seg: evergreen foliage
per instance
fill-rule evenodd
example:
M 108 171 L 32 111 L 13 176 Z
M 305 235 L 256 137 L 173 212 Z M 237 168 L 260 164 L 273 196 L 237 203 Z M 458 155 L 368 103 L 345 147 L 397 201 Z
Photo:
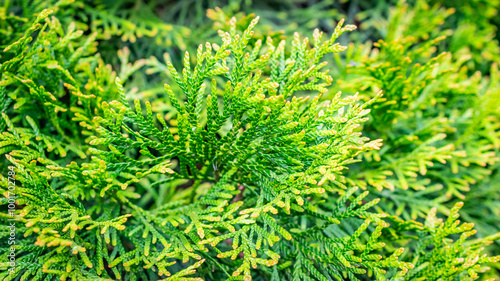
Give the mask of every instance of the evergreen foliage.
M 380 1 L 374 9 L 369 1 L 324 1 L 273 3 L 232 1 L 220 9 L 211 2 L 122 1 L 6 1 L 0 12 L 0 138 L 1 166 L 0 280 L 437 280 L 487 280 L 499 276 L 500 200 L 499 196 L 500 100 L 499 49 L 494 23 L 498 2 L 471 1 L 464 9 L 456 11 L 449 2 L 430 4 L 421 0 L 395 3 Z M 12 214 L 16 215 L 14 247 L 9 242 Z M 344 24 L 343 14 L 360 21 L 361 32 L 352 24 Z M 8 208 L 14 180 L 16 210 Z M 8 262 L 10 252 L 15 252 L 15 268 Z M 206 23 L 201 16 L 208 7 L 207 15 L 213 22 Z M 486 12 L 483 18 L 475 14 L 479 6 Z M 301 36 L 318 26 L 311 38 Z M 478 40 L 463 40 L 473 34 Z

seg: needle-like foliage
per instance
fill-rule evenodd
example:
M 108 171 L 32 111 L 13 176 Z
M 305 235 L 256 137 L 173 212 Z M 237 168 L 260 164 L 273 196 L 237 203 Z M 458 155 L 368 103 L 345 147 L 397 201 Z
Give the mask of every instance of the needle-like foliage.
M 106 65 L 99 52 L 101 41 L 117 35 L 130 42 L 143 35 L 173 43 L 185 50 L 182 39 L 170 41 L 170 25 L 147 20 L 118 4 L 68 3 L 59 0 L 52 9 L 40 10 L 44 3 L 30 5 L 36 16 L 17 17 L 0 9 L 3 52 L 0 57 L 0 152 L 5 155 L 0 164 L 10 172 L 0 175 L 1 207 L 0 219 L 0 280 L 320 280 L 442 280 L 476 280 L 489 275 L 487 266 L 497 263 L 500 258 L 488 255 L 483 248 L 500 238 L 493 225 L 487 237 L 472 239 L 476 231 L 470 220 L 498 209 L 488 205 L 471 211 L 467 203 L 468 193 L 488 201 L 493 167 L 500 142 L 499 117 L 500 102 L 497 65 L 491 65 L 489 79 L 482 81 L 480 72 L 472 76 L 466 66 L 472 64 L 452 53 L 437 53 L 448 34 L 439 26 L 453 11 L 418 3 L 410 12 L 402 3 L 392 10 L 385 39 L 372 44 L 343 46 L 336 42 L 342 34 L 352 32 L 356 27 L 340 21 L 328 36 L 316 29 L 311 39 L 298 34 L 281 36 L 258 27 L 258 18 L 226 21 L 223 9 L 209 10 L 209 17 L 218 18 L 219 38 L 199 45 L 196 52 L 184 52 L 181 68 L 165 54 L 165 64 L 156 58 L 129 63 L 130 48 L 119 50 L 115 66 Z M 142 85 L 133 74 L 147 64 L 149 74 L 166 79 L 160 93 L 157 86 L 139 93 L 127 84 Z M 411 34 L 416 20 L 437 16 L 429 25 Z M 79 11 L 81 18 L 70 24 L 69 11 Z M 456 200 L 465 200 L 465 223 L 458 220 L 463 203 Z M 329 7 L 328 3 L 320 3 L 312 7 Z

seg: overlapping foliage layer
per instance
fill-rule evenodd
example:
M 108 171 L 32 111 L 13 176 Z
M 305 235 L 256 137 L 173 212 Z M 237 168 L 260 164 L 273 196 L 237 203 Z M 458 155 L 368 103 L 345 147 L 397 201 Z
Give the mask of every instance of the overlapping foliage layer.
M 426 1 L 389 3 L 314 1 L 310 3 L 260 1 L 241 3 L 233 0 L 221 9 L 209 1 L 138 2 L 126 1 L 6 1 L 0 12 L 0 112 L 0 134 L 2 207 L 0 232 L 1 280 L 480 280 L 498 276 L 500 193 L 498 166 L 500 142 L 500 90 L 498 64 L 500 58 L 496 27 L 500 1 L 430 4 Z M 9 260 L 8 166 L 14 167 L 16 184 L 16 266 L 12 275 Z M 360 26 L 361 31 L 339 19 L 344 17 Z

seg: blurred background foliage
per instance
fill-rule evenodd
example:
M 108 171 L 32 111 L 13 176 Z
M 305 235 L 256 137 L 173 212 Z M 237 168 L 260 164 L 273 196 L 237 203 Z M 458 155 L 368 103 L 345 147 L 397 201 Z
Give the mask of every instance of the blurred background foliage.
M 0 6 L 0 50 L 21 37 L 39 12 L 50 7 L 60 22 L 60 28 L 82 30 L 86 36 L 72 38 L 79 47 L 86 40 L 85 56 L 89 68 L 72 66 L 80 76 L 75 83 L 87 87 L 100 78 L 90 68 L 107 70 L 109 77 L 119 77 L 124 83 L 127 97 L 131 100 L 137 97 L 151 101 L 153 110 L 168 116 L 172 106 L 164 93 L 163 84 L 172 80 L 167 71 L 166 61 L 171 59 L 176 67 L 181 67 L 184 51 L 195 53 L 199 43 L 216 39 L 218 29 L 228 29 L 231 18 L 237 18 L 237 28 L 244 29 L 257 14 L 262 18 L 254 33 L 255 39 L 270 37 L 275 40 L 293 37 L 294 32 L 307 36 L 316 28 L 331 34 L 340 18 L 358 26 L 358 30 L 340 38 L 340 43 L 349 45 L 348 50 L 335 56 L 328 65 L 335 80 L 333 87 L 348 95 L 358 92 L 362 101 L 372 98 L 381 90 L 385 96 L 375 104 L 369 120 L 361 130 L 371 139 L 384 139 L 383 149 L 366 154 L 363 160 L 345 173 L 345 182 L 372 191 L 366 201 L 381 197 L 380 210 L 406 219 L 423 220 L 433 206 L 446 215 L 459 200 L 465 203 L 461 213 L 463 219 L 476 225 L 479 237 L 487 237 L 500 231 L 500 178 L 498 152 L 500 148 L 500 76 L 498 70 L 500 53 L 498 28 L 500 24 L 500 0 L 435 0 L 431 1 L 303 0 L 233 0 L 229 1 L 199 0 L 176 1 L 164 0 L 69 1 L 65 0 L 4 0 Z M 500 254 L 498 242 L 488 248 L 492 254 Z M 117 94 L 111 83 L 105 90 L 110 97 Z M 9 60 L 9 52 L 0 53 L 0 63 Z M 63 52 L 74 52 L 70 45 Z M 60 128 L 71 132 L 76 128 Z M 74 147 L 74 153 L 84 154 Z M 343 193 L 342 187 L 332 187 Z M 56 93 L 58 85 L 51 85 Z M 331 98 L 335 92 L 324 95 Z

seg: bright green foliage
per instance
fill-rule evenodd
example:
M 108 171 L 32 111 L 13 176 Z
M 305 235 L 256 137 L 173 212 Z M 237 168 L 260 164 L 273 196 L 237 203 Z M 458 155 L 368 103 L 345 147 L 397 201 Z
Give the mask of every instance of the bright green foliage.
M 498 235 L 484 239 L 466 241 L 468 237 L 476 233 L 471 223 L 464 223 L 460 224 L 458 212 L 464 203 L 458 203 L 450 210 L 450 214 L 444 222 L 436 217 L 436 209 L 433 208 L 428 215 L 425 222 L 425 229 L 417 232 L 418 239 L 414 248 L 415 252 L 412 262 L 415 266 L 405 277 L 405 280 L 475 280 L 479 278 L 479 273 L 488 270 L 481 264 L 498 262 L 500 257 L 488 257 L 480 253 L 483 251 L 483 246 L 498 238 Z M 449 236 L 461 234 L 458 239 L 450 239 Z
M 483 280 L 497 276 L 499 194 L 500 102 L 498 42 L 492 40 L 495 3 L 470 2 L 485 7 L 485 18 L 478 19 L 468 6 L 458 12 L 416 0 L 390 7 L 388 3 L 318 1 L 277 3 L 280 13 L 265 1 L 232 2 L 222 10 L 207 2 L 64 1 L 6 2 L 0 12 L 0 112 L 0 151 L 7 156 L 0 161 L 1 170 L 16 172 L 16 269 L 9 275 L 9 252 L 8 172 L 1 175 L 0 252 L 0 280 L 399 280 Z M 356 26 L 333 22 L 344 13 L 361 21 L 362 32 L 352 32 Z M 328 38 L 316 28 L 310 41 L 299 34 L 317 26 L 332 33 Z M 164 52 L 163 61 L 156 57 L 129 62 L 129 57 L 146 57 Z M 200 19 L 206 7 L 213 24 Z M 255 8 L 263 17 L 263 26 L 251 13 Z M 177 24 L 190 24 L 192 37 L 182 38 L 190 32 Z M 354 40 L 347 49 L 335 41 Z M 473 222 L 478 224 L 479 238 L 470 237 L 476 233 Z M 145 65 L 148 79 L 138 71 Z M 205 42 L 195 49 L 190 42 Z M 287 32 L 274 32 L 276 24 Z M 478 40 L 463 40 L 473 34 Z
M 81 40 L 82 33 L 71 24 L 65 32 L 57 18 L 47 18 L 52 10 L 44 10 L 38 17 L 34 23 L 20 39 L 4 49 L 4 53 L 7 59 L 1 66 L 2 76 L 0 87 L 3 103 L 3 113 L 10 107 L 9 115 L 4 115 L 0 124 L 2 131 L 8 128 L 10 132 L 6 132 L 0 137 L 2 141 L 0 148 L 3 153 L 16 150 L 16 157 L 22 157 L 28 162 L 39 157 L 46 157 L 52 160 L 67 156 L 70 152 L 81 158 L 86 158 L 84 138 L 93 134 L 95 129 L 92 120 L 93 114 L 99 114 L 102 101 L 118 97 L 118 92 L 112 81 L 116 75 L 95 53 L 94 35 Z M 141 62 L 122 68 L 121 77 L 125 79 L 134 71 L 141 66 Z M 18 133 L 14 128 L 21 124 Z M 29 152 L 25 149 L 34 150 Z
M 233 272 L 233 276 L 244 274 L 246 279 L 251 278 L 250 268 L 259 265 L 270 266 L 276 264 L 281 253 L 269 248 L 280 239 L 294 239 L 288 229 L 281 226 L 283 218 L 276 217 L 281 212 L 292 217 L 286 220 L 287 225 L 298 224 L 297 215 L 306 212 L 302 220 L 317 219 L 325 223 L 318 231 L 341 218 L 365 213 L 365 209 L 375 203 L 367 204 L 357 212 L 350 210 L 343 215 L 338 208 L 328 212 L 321 212 L 306 199 L 311 195 L 324 193 L 325 189 L 319 187 L 327 180 L 335 182 L 344 166 L 353 162 L 353 157 L 364 151 L 378 148 L 378 141 L 370 142 L 353 131 L 369 111 L 354 103 L 356 98 L 340 99 L 340 94 L 328 103 L 318 104 L 318 98 L 290 98 L 296 91 L 309 90 L 323 92 L 331 79 L 321 68 L 324 64 L 317 65 L 324 53 L 342 51 L 342 46 L 332 44 L 337 36 L 353 27 L 338 28 L 329 41 L 321 42 L 321 34 L 316 33 L 314 44 L 317 49 L 308 49 L 306 38 L 302 43 L 296 36 L 290 61 L 284 57 L 284 40 L 276 48 L 268 41 L 266 48 L 259 55 L 260 41 L 250 53 L 244 53 L 255 22 L 242 35 L 224 34 L 224 42 L 213 55 L 210 44 L 199 46 L 195 68 L 191 69 L 187 53 L 182 77 L 169 65 L 170 72 L 187 98 L 183 106 L 169 86 L 165 86 L 172 103 L 176 107 L 178 124 L 172 134 L 161 115 L 156 118 L 162 128 L 161 132 L 155 125 L 151 106 L 146 102 L 146 117 L 139 101 L 135 101 L 135 110 L 120 102 L 113 102 L 100 123 L 107 127 L 99 129 L 102 138 L 94 139 L 91 144 L 105 144 L 110 148 L 109 152 L 99 152 L 108 171 L 117 171 L 113 178 L 125 177 L 120 188 L 125 189 L 130 182 L 152 173 L 164 173 L 164 177 L 157 178 L 153 185 L 178 179 L 191 180 L 192 184 L 178 199 L 185 200 L 181 208 L 167 208 L 158 203 L 158 215 L 144 213 L 144 217 L 155 224 L 145 224 L 144 228 L 167 234 L 160 226 L 171 225 L 182 229 L 181 235 L 196 242 L 199 251 L 205 251 L 205 244 L 211 245 L 218 258 L 236 257 L 242 252 L 243 260 Z M 329 274 L 341 277 L 341 265 L 350 268 L 349 260 L 362 262 L 363 256 L 357 258 L 345 256 L 362 229 L 342 248 L 326 237 L 320 238 L 334 253 Z M 173 244 L 168 250 L 150 249 L 157 261 L 165 256 L 176 256 L 186 251 L 185 246 Z M 210 91 L 206 90 L 202 80 L 223 74 L 227 79 L 223 92 L 217 93 L 216 80 L 212 80 Z M 387 261 L 372 264 L 367 262 L 361 266 L 369 268 L 389 266 L 408 267 Z M 226 251 L 215 247 L 226 239 L 232 239 L 232 250 Z M 179 159 L 178 172 L 167 168 L 171 159 Z M 296 241 L 299 253 L 289 257 L 302 260 L 303 256 L 299 241 Z M 228 120 L 234 124 L 229 130 L 217 134 Z M 131 153 L 144 155 L 136 164 L 130 157 Z M 271 67 L 266 73 L 269 78 L 262 79 L 262 71 L 269 62 Z M 368 245 L 366 249 L 355 247 L 366 255 L 375 248 Z M 208 182 L 216 183 L 200 191 L 201 183 Z M 313 266 L 305 268 L 313 275 L 320 274 Z M 353 269 L 351 273 L 363 273 L 363 270 Z M 132 124 L 137 124 L 139 130 L 133 130 Z M 292 275 L 303 276 L 300 270 Z
M 164 23 L 153 13 L 148 5 L 144 3 L 125 0 L 121 1 L 89 1 L 83 0 L 77 1 L 71 0 L 55 1 L 51 0 L 47 1 L 34 1 L 34 3 L 30 3 L 23 1 L 13 0 L 11 1 L 6 1 L 2 15 L 7 20 L 6 24 L 12 28 L 16 28 L 16 21 L 26 22 L 30 20 L 33 14 L 41 13 L 45 8 L 51 8 L 62 21 L 66 24 L 76 21 L 78 28 L 88 30 L 95 34 L 100 39 L 109 39 L 114 36 L 118 36 L 124 41 L 136 42 L 137 38 L 146 37 L 155 38 L 158 45 L 168 46 L 175 42 L 177 45 L 186 47 L 182 37 L 190 34 L 187 28 L 170 24 Z M 8 14 L 11 10 L 18 13 L 19 9 L 22 16 L 16 17 Z M 135 4 L 134 10 L 128 9 L 127 6 Z
M 375 152 L 353 171 L 353 184 L 363 187 L 372 186 L 381 191 L 386 188 L 397 191 L 387 195 L 388 202 L 386 211 L 394 210 L 397 215 L 403 214 L 407 219 L 425 215 L 432 207 L 438 207 L 445 212 L 449 210 L 443 203 L 455 196 L 463 200 L 472 185 L 488 176 L 491 172 L 489 165 L 493 165 L 498 159 L 496 152 L 500 146 L 499 116 L 500 102 L 500 92 L 498 86 L 498 69 L 494 63 L 491 69 L 491 81 L 485 80 L 478 72 L 469 79 L 463 58 L 456 60 L 448 53 L 436 54 L 434 45 L 445 38 L 441 36 L 417 43 L 417 35 L 400 37 L 392 33 L 387 36 L 395 39 L 389 42 L 381 41 L 374 44 L 377 49 L 371 51 L 369 46 L 349 54 L 345 59 L 352 62 L 344 72 L 344 79 L 338 81 L 342 87 L 351 91 L 358 87 L 364 87 L 362 94 L 371 97 L 374 90 L 384 92 L 384 98 L 378 103 L 374 104 L 372 118 L 363 130 L 370 136 L 370 132 L 388 141 L 380 152 Z M 397 11 L 388 30 L 393 30 L 404 25 L 397 20 L 410 17 Z M 416 191 L 409 197 L 397 189 L 412 189 Z M 429 35 L 424 34 L 418 36 L 426 39 Z
M 99 122 L 99 138 L 92 138 L 91 145 L 106 145 L 110 150 L 90 150 L 96 155 L 91 162 L 79 165 L 73 162 L 65 166 L 21 150 L 13 150 L 8 158 L 18 169 L 18 179 L 23 185 L 18 203 L 25 206 L 20 216 L 25 225 L 23 247 L 28 247 L 31 238 L 41 250 L 33 253 L 24 248 L 24 255 L 17 260 L 21 265 L 32 261 L 39 265 L 25 272 L 21 266 L 17 269 L 25 277 L 52 274 L 61 278 L 82 278 L 107 277 L 102 260 L 107 261 L 116 279 L 125 271 L 125 278 L 145 278 L 135 265 L 157 269 L 159 275 L 169 275 L 175 260 L 189 261 L 205 258 L 209 267 L 219 266 L 222 272 L 214 271 L 214 278 L 223 272 L 233 271 L 233 276 L 244 275 L 246 279 L 251 279 L 250 267 L 276 265 L 281 253 L 271 247 L 281 239 L 294 239 L 282 222 L 288 215 L 285 226 L 319 220 L 326 225 L 339 223 L 339 219 L 357 215 L 370 220 L 341 247 L 328 237 L 321 238 L 333 251 L 329 274 L 340 276 L 346 266 L 350 275 L 364 273 L 363 268 L 377 269 L 389 266 L 398 267 L 406 272 L 409 265 L 389 260 L 370 262 L 374 257 L 367 254 L 381 245 L 351 246 L 372 219 L 378 221 L 379 227 L 385 226 L 376 216 L 365 212 L 375 201 L 355 210 L 359 197 L 344 213 L 338 208 L 326 213 L 308 200 L 326 192 L 321 186 L 327 180 L 335 182 L 342 178 L 340 172 L 357 154 L 380 147 L 379 141 L 369 141 L 353 130 L 366 120 L 366 105 L 357 105 L 355 96 L 341 99 L 339 94 L 329 102 L 318 103 L 319 98 L 290 98 L 298 91 L 311 91 L 324 93 L 332 78 L 320 70 L 325 64 L 319 62 L 323 55 L 344 49 L 333 41 L 352 26 L 339 27 L 329 40 L 322 42 L 320 32 L 315 32 L 314 49 L 310 49 L 307 39 L 294 38 L 291 60 L 284 57 L 285 41 L 274 47 L 269 40 L 263 49 L 259 40 L 250 53 L 245 53 L 255 20 L 243 34 L 236 34 L 235 30 L 223 35 L 223 45 L 200 45 L 195 68 L 191 69 L 187 52 L 182 77 L 169 65 L 171 73 L 187 100 L 179 100 L 167 84 L 166 91 L 177 111 L 177 126 L 170 131 L 161 114 L 154 119 L 151 107 L 147 101 L 145 117 L 139 100 L 135 101 L 135 111 L 129 107 L 121 86 L 118 81 L 119 99 L 102 105 L 93 110 L 97 117 L 90 121 L 82 114 L 91 110 L 82 99 L 79 104 L 82 111 L 73 114 L 85 131 L 93 129 L 92 122 Z M 45 36 L 56 38 L 56 20 L 47 22 L 48 33 L 40 33 L 32 46 L 1 66 L 6 70 L 5 85 L 11 80 L 9 73 L 23 69 L 9 68 L 14 61 L 23 61 Z M 156 199 L 152 207 L 146 210 L 135 203 L 141 192 L 158 186 L 168 190 L 175 197 Z M 63 107 L 46 101 L 50 94 L 42 87 L 33 89 L 41 96 L 48 119 L 56 131 L 61 128 L 60 119 L 49 115 L 65 111 Z M 4 119 L 11 133 L 5 134 L 4 150 L 12 150 L 11 138 L 26 141 L 37 137 L 38 127 L 33 127 L 33 134 L 19 132 L 5 115 Z M 223 75 L 227 80 L 223 93 L 218 93 L 215 78 L 208 92 L 203 82 L 207 78 L 214 78 Z M 242 261 L 224 266 L 215 258 L 237 257 L 240 252 L 244 257 Z M 83 99 L 96 98 L 82 95 L 74 85 L 72 94 Z M 216 246 L 230 238 L 233 250 L 224 249 L 228 246 Z M 178 270 L 171 278 L 193 273 Z M 133 217 L 126 233 L 124 224 L 132 213 Z M 352 249 L 362 250 L 358 258 L 348 252 Z M 183 192 L 178 180 L 190 182 Z M 366 263 L 352 267 L 348 261 L 362 262 L 365 257 Z M 306 267 L 312 274 L 320 276 L 314 267 Z M 233 124 L 229 130 L 221 131 L 229 121 Z M 380 232 L 378 228 L 370 240 L 374 242 Z M 24 45 L 23 39 L 8 49 Z M 147 186 L 141 187 L 141 178 L 148 181 Z M 44 136 L 40 134 L 37 142 L 44 141 Z M 56 60 L 50 69 L 58 69 Z M 193 263 L 194 268 L 201 266 L 202 262 Z M 303 253 L 294 258 L 302 261 Z M 49 11 L 40 15 L 40 22 Z M 172 161 L 178 161 L 174 171 Z M 65 157 L 65 149 L 58 156 Z M 280 209 L 285 218 L 279 217 Z

